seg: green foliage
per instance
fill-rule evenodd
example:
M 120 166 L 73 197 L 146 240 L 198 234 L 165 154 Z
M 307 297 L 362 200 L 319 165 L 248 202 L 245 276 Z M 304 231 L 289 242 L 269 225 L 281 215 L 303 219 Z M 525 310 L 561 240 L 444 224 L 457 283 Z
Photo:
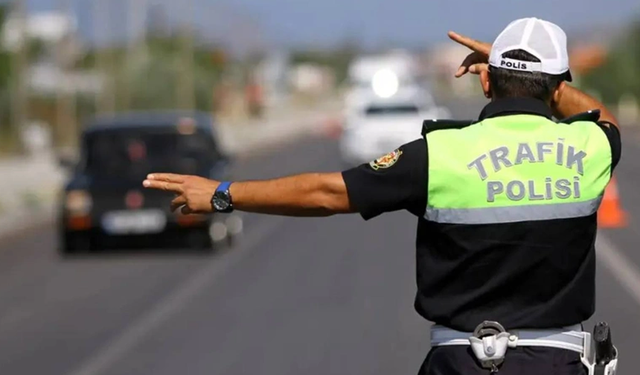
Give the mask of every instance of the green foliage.
M 10 53 L 6 51 L 0 50 L 0 90 L 4 90 L 8 87 L 11 75 L 11 61 L 12 57 Z
M 93 51 L 89 51 L 79 58 L 74 67 L 76 69 L 84 70 L 89 69 L 90 69 L 95 66 L 96 62 L 96 53 Z
M 612 47 L 605 63 L 601 66 L 585 75 L 581 80 L 582 84 L 585 88 L 599 91 L 604 101 L 610 103 L 616 103 L 624 93 L 630 93 L 640 98 L 640 72 L 637 67 L 640 67 L 640 19 L 629 27 L 628 33 Z
M 180 102 L 177 96 L 180 80 L 184 79 L 185 74 L 193 74 L 195 106 L 199 110 L 211 111 L 212 97 L 212 92 L 221 75 L 223 67 L 214 57 L 214 51 L 207 49 L 194 49 L 193 62 L 191 69 L 184 65 L 183 41 L 177 37 L 159 38 L 147 40 L 146 51 L 137 53 L 129 60 L 124 60 L 124 51 L 116 57 L 120 62 L 118 71 L 115 75 L 116 92 L 127 92 L 130 99 L 129 106 L 119 108 L 124 109 L 142 110 L 176 108 Z
M 12 58 L 12 54 L 8 51 L 0 48 L 0 129 L 3 135 L 0 141 L 0 149 L 6 149 L 5 144 L 7 140 L 11 138 L 9 123 L 11 112 L 10 97 L 9 92 L 11 80 Z M 4 25 L 9 11 L 9 5 L 5 3 L 0 5 L 0 39 L 2 36 L 1 34 L 4 29 Z
M 39 39 L 35 38 L 30 40 L 29 40 L 26 48 L 27 52 L 28 60 L 31 61 L 35 61 L 42 57 L 47 51 L 46 41 Z
M 196 110 L 211 110 L 212 94 L 215 84 L 220 80 L 225 64 L 223 52 L 214 47 L 206 47 L 198 46 L 193 49 L 192 68 L 187 70 L 184 61 L 185 41 L 183 37 L 177 34 L 168 34 L 160 37 L 156 36 L 148 38 L 144 43 L 135 47 L 133 52 L 128 51 L 128 46 L 112 47 L 106 49 L 89 51 L 78 63 L 77 68 L 92 69 L 96 68 L 98 53 L 111 66 L 107 73 L 116 92 L 116 98 L 129 98 L 128 103 L 118 103 L 117 110 L 145 110 L 177 108 L 179 101 L 177 97 L 178 87 L 181 79 L 189 72 L 193 75 Z
M 11 55 L 8 51 L 4 50 L 0 50 L 0 90 L 4 90 L 7 88 L 11 74 Z M 0 32 L 1 34 L 4 29 L 4 24 L 6 20 L 8 13 L 8 4 L 0 4 Z M 2 35 L 0 34 L 0 38 Z

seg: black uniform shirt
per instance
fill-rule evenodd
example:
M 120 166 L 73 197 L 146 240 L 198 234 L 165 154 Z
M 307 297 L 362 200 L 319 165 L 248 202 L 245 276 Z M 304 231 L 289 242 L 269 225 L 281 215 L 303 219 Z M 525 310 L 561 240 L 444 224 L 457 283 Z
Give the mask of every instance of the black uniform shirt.
M 415 306 L 418 312 L 427 319 L 455 329 L 470 331 L 483 320 L 499 320 L 508 328 L 528 328 L 557 327 L 575 324 L 587 319 L 593 314 L 595 269 L 593 244 L 577 243 L 584 235 L 574 229 L 579 228 L 595 233 L 595 214 L 587 218 L 556 220 L 552 223 L 530 222 L 513 223 L 499 228 L 490 225 L 474 226 L 473 233 L 485 230 L 485 237 L 498 241 L 501 232 L 521 233 L 523 238 L 543 229 L 548 235 L 544 243 L 526 244 L 519 252 L 509 249 L 507 257 L 499 251 L 489 252 L 464 239 L 472 229 L 452 224 L 445 229 L 451 233 L 458 232 L 457 243 L 451 243 L 450 238 L 437 238 L 442 228 L 424 219 L 427 201 L 428 165 L 427 144 L 423 138 L 400 146 L 401 154 L 392 165 L 381 168 L 369 163 L 344 171 L 343 175 L 350 201 L 366 220 L 391 211 L 406 210 L 418 217 L 417 237 L 416 241 L 417 253 L 418 292 Z M 531 114 L 551 118 L 551 110 L 544 102 L 532 99 L 502 99 L 489 103 L 482 111 L 478 119 L 521 114 Z M 495 272 L 506 272 L 496 277 L 512 278 L 513 291 L 495 290 L 488 283 L 485 275 L 474 281 L 474 263 L 497 262 L 506 264 L 504 268 L 496 267 Z M 606 123 L 598 123 L 610 142 L 612 153 L 612 171 L 621 157 L 621 138 L 617 127 Z M 558 285 L 537 288 L 536 284 L 545 283 L 544 275 L 550 267 L 559 267 L 558 274 L 575 276 L 569 281 L 563 280 L 562 288 Z M 547 254 L 536 249 L 563 245 L 573 243 L 578 250 L 572 252 Z M 439 253 L 433 249 L 444 246 L 452 248 L 450 254 Z M 523 288 L 538 289 L 538 297 L 535 291 L 528 297 Z M 547 263 L 537 269 L 532 262 Z M 515 265 L 522 269 L 513 277 Z M 529 278 L 517 281 L 518 274 Z M 576 296 L 582 298 L 581 302 L 573 301 Z M 503 300 L 513 295 L 514 301 Z M 537 256 L 531 256 L 533 248 Z

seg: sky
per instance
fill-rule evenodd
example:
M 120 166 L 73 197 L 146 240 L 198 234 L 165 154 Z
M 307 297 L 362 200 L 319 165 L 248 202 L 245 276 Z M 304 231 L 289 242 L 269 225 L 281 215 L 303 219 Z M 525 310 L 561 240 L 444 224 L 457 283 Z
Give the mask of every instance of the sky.
M 626 23 L 635 18 L 640 20 L 640 1 L 635 0 L 393 0 L 191 0 L 194 4 L 193 21 L 204 33 L 214 38 L 235 38 L 241 42 L 256 40 L 272 45 L 324 47 L 333 45 L 348 38 L 357 40 L 367 46 L 392 45 L 414 47 L 447 41 L 446 31 L 453 30 L 490 42 L 512 19 L 533 16 L 555 22 L 565 29 L 571 42 L 573 32 L 578 33 L 596 26 L 615 27 Z M 138 1 L 163 4 L 168 14 L 178 17 L 186 11 L 187 0 L 99 0 L 111 7 L 113 34 L 126 32 L 127 2 Z M 90 38 L 92 28 L 91 2 L 97 0 L 66 0 L 72 2 L 80 19 L 81 32 Z M 65 0 L 25 0 L 31 12 L 55 9 Z

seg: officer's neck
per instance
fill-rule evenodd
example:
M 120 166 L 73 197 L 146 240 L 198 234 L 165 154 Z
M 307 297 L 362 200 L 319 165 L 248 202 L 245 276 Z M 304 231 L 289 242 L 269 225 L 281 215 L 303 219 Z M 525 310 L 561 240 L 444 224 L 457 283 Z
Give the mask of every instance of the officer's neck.
M 497 96 L 493 93 L 491 96 L 491 102 L 494 102 L 504 100 L 528 100 L 526 99 L 532 100 L 536 100 L 544 102 L 546 105 L 551 106 L 551 101 L 550 99 L 546 100 L 542 100 L 537 98 L 532 97 L 514 96 Z

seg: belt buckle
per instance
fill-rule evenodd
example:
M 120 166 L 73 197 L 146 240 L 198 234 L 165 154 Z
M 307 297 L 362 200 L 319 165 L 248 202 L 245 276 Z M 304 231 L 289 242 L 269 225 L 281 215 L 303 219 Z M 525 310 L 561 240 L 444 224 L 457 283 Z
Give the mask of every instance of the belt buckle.
M 492 373 L 498 372 L 498 368 L 504 361 L 504 357 L 509 344 L 509 337 L 510 335 L 500 323 L 493 321 L 484 321 L 476 327 L 472 335 L 469 339 L 472 350 L 477 358 L 480 362 L 483 368 L 490 369 Z
M 476 327 L 473 333 L 473 337 L 480 338 L 491 335 L 497 335 L 501 333 L 506 332 L 506 329 L 499 323 L 495 321 L 484 321 Z

